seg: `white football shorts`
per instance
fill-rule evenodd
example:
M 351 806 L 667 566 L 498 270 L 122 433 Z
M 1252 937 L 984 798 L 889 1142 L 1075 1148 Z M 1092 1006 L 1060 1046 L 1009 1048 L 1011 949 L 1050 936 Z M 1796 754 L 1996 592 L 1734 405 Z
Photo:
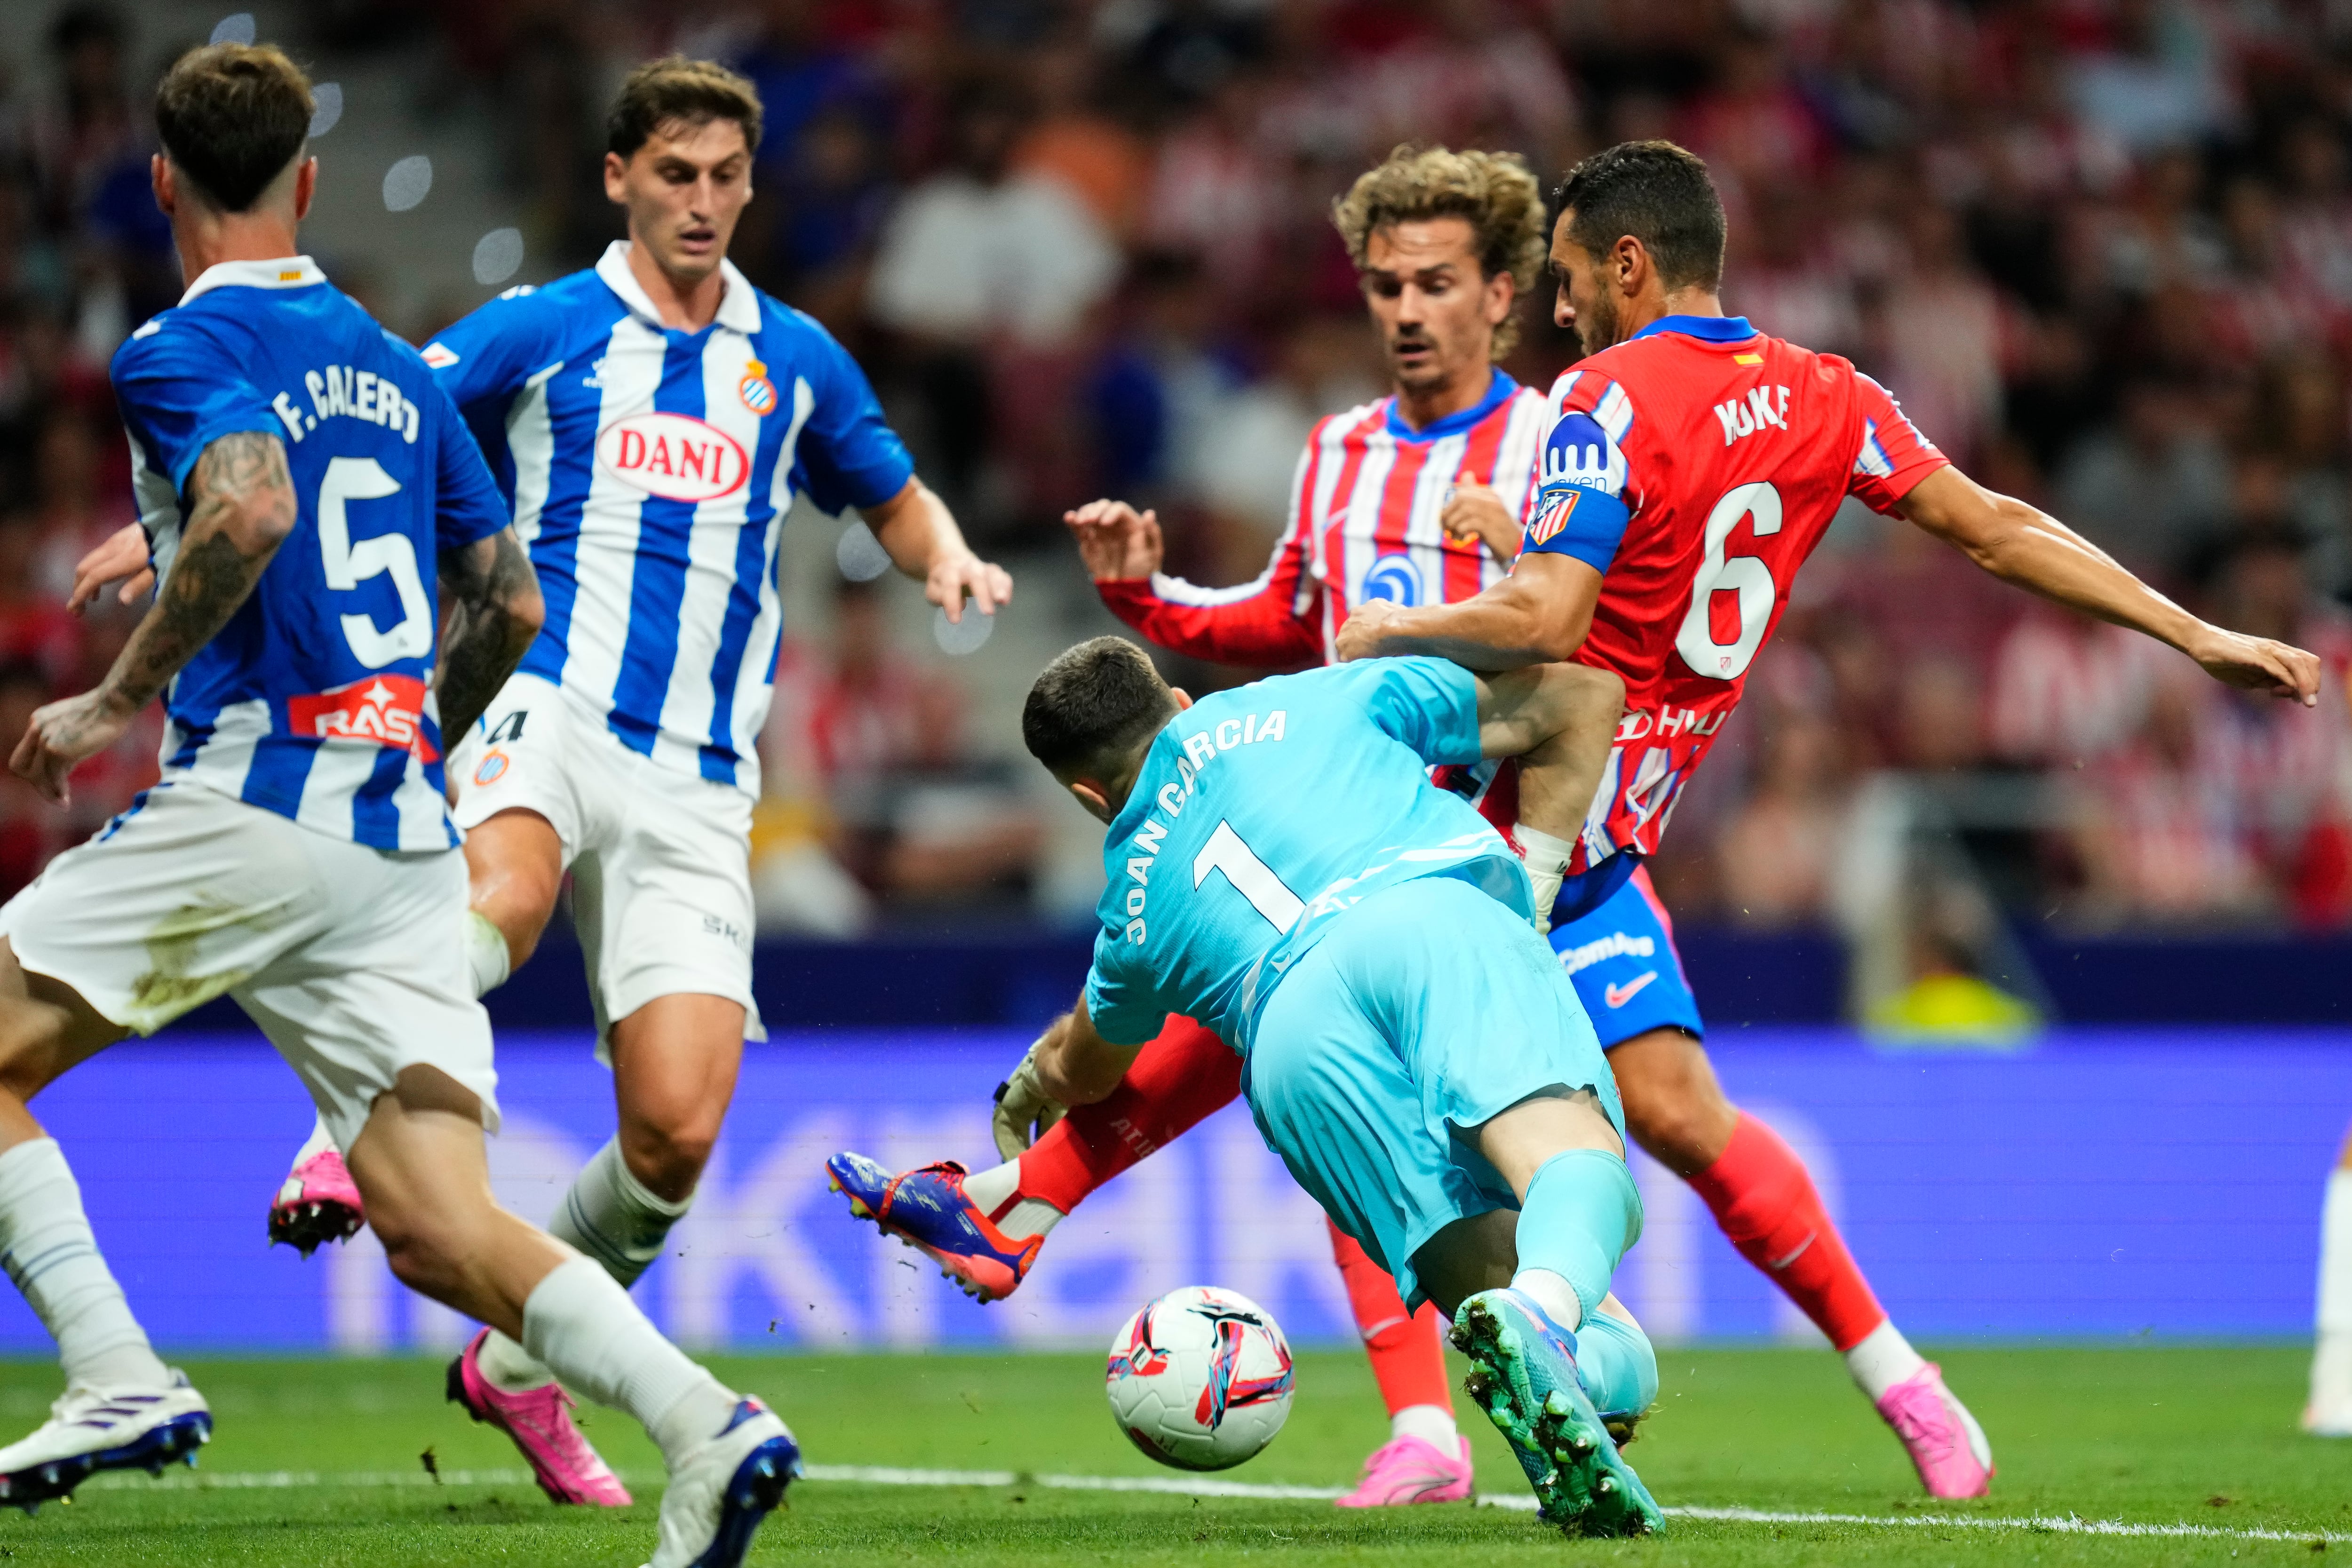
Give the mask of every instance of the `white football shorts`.
M 468 831 L 503 811 L 523 808 L 543 816 L 558 834 L 573 883 L 572 911 L 595 1012 L 599 1058 L 608 1060 L 609 1026 L 659 996 L 683 994 L 717 995 L 745 1007 L 747 1037 L 766 1038 L 751 990 L 751 944 L 755 921 L 748 863 L 752 798 L 734 785 L 679 773 L 626 748 L 591 706 L 538 676 L 511 677 L 451 759 L 451 774 L 459 782 L 456 821 Z
M 68 984 L 107 1019 L 144 1036 L 224 993 L 237 1002 L 299 1075 L 340 1148 L 350 1149 L 377 1099 L 408 1066 L 435 1067 L 476 1094 L 487 1131 L 499 1127 L 491 1031 L 486 1012 L 472 996 L 461 945 L 455 939 L 468 903 L 465 858 L 456 850 L 392 854 L 324 834 L 187 780 L 161 784 L 89 840 L 61 854 L 0 910 L 0 925 L 21 967 Z

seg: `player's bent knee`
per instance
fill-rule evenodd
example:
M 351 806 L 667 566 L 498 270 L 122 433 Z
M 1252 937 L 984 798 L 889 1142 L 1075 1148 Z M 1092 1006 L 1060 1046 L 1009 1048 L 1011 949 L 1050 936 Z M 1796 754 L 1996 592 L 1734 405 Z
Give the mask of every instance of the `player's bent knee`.
M 1636 1144 L 1678 1174 L 1689 1175 L 1706 1168 L 1721 1154 L 1737 1123 L 1738 1112 L 1724 1095 L 1698 1041 L 1679 1030 L 1661 1028 L 1611 1053 L 1627 1129 Z

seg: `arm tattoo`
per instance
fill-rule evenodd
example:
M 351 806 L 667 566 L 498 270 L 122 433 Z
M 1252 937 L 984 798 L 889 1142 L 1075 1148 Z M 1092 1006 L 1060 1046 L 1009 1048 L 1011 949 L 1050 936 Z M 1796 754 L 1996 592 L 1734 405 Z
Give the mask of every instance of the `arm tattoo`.
M 459 736 L 478 720 L 529 648 L 542 618 L 537 580 L 528 556 L 510 528 L 442 556 L 440 565 L 444 592 L 449 603 L 445 641 L 436 683 L 438 715 L 446 750 L 448 737 Z
M 189 481 L 190 504 L 179 550 L 159 594 L 107 677 L 106 689 L 116 701 L 134 711 L 151 700 L 243 605 L 297 517 L 298 508 L 281 443 L 276 436 L 244 431 L 222 437 L 205 449 Z

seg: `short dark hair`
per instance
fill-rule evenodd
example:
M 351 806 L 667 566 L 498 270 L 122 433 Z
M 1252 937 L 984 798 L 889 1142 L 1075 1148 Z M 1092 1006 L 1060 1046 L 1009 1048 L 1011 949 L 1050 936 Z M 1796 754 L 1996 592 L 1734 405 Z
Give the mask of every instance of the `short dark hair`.
M 1553 196 L 1556 213 L 1573 213 L 1569 237 L 1591 252 L 1603 252 L 1624 235 L 1639 239 L 1651 255 L 1668 290 L 1697 285 L 1713 290 L 1721 285 L 1726 243 L 1726 219 L 1721 201 L 1702 159 L 1671 142 L 1654 140 L 1619 143 L 1583 160 L 1572 169 Z
M 1024 702 L 1022 722 L 1024 741 L 1032 754 L 1059 778 L 1110 773 L 1179 711 L 1172 694 L 1141 648 L 1125 638 L 1108 635 L 1075 646 L 1055 658 L 1037 678 Z
M 626 161 L 664 126 L 678 122 L 695 128 L 717 120 L 732 121 L 741 130 L 748 151 L 756 154 L 762 134 L 762 104 L 752 82 L 715 62 L 671 55 L 637 66 L 625 79 L 607 119 L 607 150 Z
M 154 110 L 158 133 L 173 164 L 196 186 L 202 197 L 226 213 L 246 213 L 303 149 L 315 107 L 306 74 L 275 46 L 221 43 L 193 49 L 175 61 L 157 88 Z

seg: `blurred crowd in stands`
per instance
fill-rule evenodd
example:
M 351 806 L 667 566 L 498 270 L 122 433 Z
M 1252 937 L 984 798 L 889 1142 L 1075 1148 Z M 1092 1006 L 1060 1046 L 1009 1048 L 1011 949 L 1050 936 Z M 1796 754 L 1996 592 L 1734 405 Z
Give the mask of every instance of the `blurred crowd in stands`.
M 2233 626 L 2304 642 L 2329 663 L 2322 708 L 2297 713 L 2224 692 L 2164 649 L 2030 604 L 1928 540 L 1859 509 L 1832 530 L 1711 763 L 1685 795 L 1656 877 L 1677 914 L 1772 925 L 1824 918 L 1863 781 L 1895 771 L 1931 795 L 2010 902 L 2037 916 L 2090 921 L 2352 923 L 2352 748 L 2345 692 L 2352 573 L 2352 6 L 2328 0 L 332 0 L 307 7 L 313 49 L 429 59 L 433 87 L 487 113 L 538 277 L 592 261 L 616 228 L 596 178 L 604 100 L 631 62 L 669 47 L 730 60 L 760 85 L 769 114 L 757 190 L 734 255 L 753 279 L 822 320 L 862 358 L 921 465 L 982 546 L 1014 565 L 1063 556 L 1062 509 L 1104 493 L 1159 506 L 1176 571 L 1206 584 L 1254 576 L 1282 525 L 1295 456 L 1312 420 L 1382 390 L 1352 271 L 1326 215 L 1353 174 L 1403 140 L 1518 150 L 1550 184 L 1580 153 L 1625 137 L 1672 136 L 1711 160 L 1733 217 L 1726 306 L 1808 346 L 1846 353 L 1890 385 L 1930 437 L 1990 485 L 2038 501 L 2184 600 Z M 121 643 L 127 610 L 74 621 L 57 607 L 76 552 L 129 516 L 126 462 L 103 381 L 112 345 L 178 289 L 165 234 L 146 199 L 144 92 L 117 17 L 83 6 L 58 11 L 45 55 L 9 61 L 0 99 L 0 742 L 44 695 L 88 679 Z M 778 776 L 813 782 L 841 907 L 1022 885 L 1038 832 L 975 776 L 961 695 L 929 650 L 891 647 L 862 589 L 844 586 L 827 640 L 785 650 Z M 146 731 L 78 790 L 70 821 L 0 779 L 0 892 L 137 787 Z M 1508 372 L 1541 385 L 1573 357 L 1540 298 Z M 960 862 L 896 823 L 958 823 L 958 797 L 984 821 Z

